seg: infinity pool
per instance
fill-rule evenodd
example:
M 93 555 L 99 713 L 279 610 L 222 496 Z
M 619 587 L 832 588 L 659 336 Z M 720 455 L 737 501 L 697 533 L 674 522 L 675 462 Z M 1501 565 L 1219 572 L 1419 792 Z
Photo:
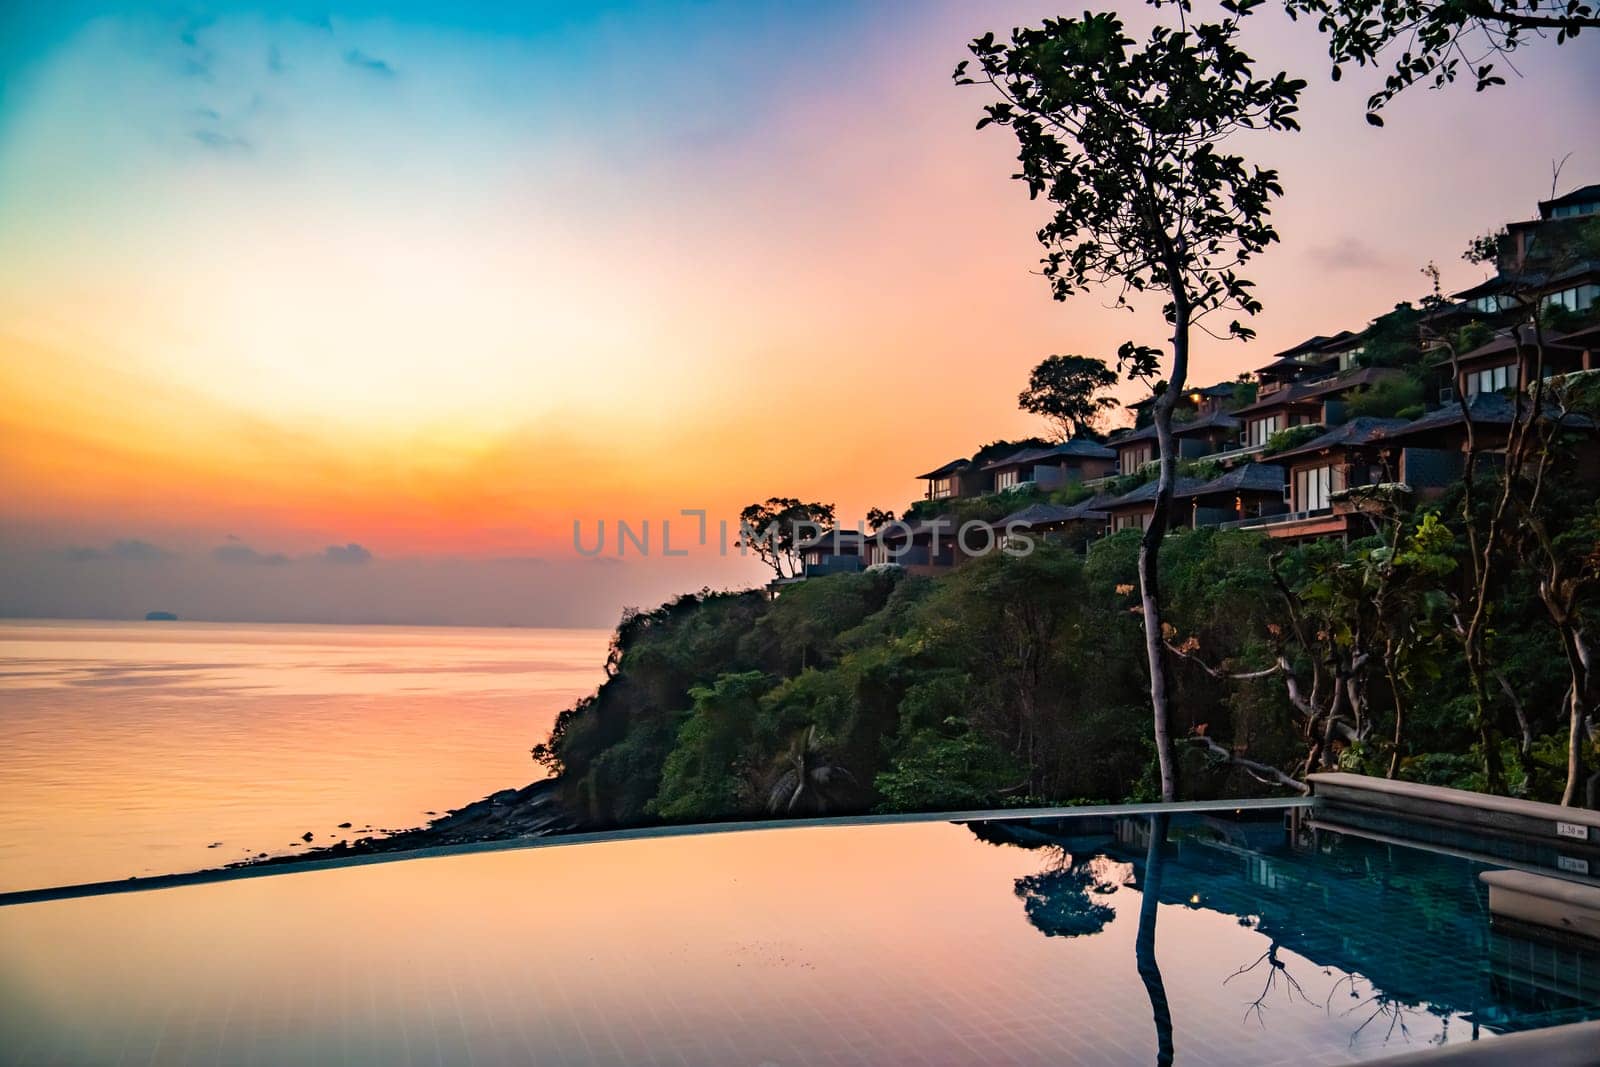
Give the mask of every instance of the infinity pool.
M 1600 1015 L 1600 957 L 1492 932 L 1474 863 L 1303 827 L 1291 830 L 1284 810 L 962 823 L 935 821 L 698 834 L 460 855 L 0 908 L 0 1058 L 17 1064 L 898 1064 L 1339 1063 Z

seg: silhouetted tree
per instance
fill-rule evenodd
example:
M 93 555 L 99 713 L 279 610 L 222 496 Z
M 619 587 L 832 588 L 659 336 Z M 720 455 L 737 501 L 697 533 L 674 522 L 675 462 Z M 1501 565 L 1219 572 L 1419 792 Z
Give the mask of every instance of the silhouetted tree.
M 833 504 L 807 503 L 795 498 L 772 497 L 762 503 L 748 505 L 740 512 L 740 531 L 737 546 L 751 552 L 773 569 L 778 578 L 788 578 L 800 572 L 800 557 L 797 547 L 800 542 L 831 527 L 836 519 Z
M 1018 139 L 1020 172 L 1032 198 L 1046 196 L 1056 211 L 1037 234 L 1046 251 L 1042 269 L 1058 301 L 1102 284 L 1117 287 L 1115 305 L 1131 309 L 1130 296 L 1148 291 L 1165 294 L 1164 318 L 1170 329 L 1169 383 L 1152 405 L 1160 452 L 1160 473 L 1154 510 L 1141 547 L 1138 566 L 1156 744 L 1163 799 L 1177 798 L 1161 625 L 1157 560 L 1171 516 L 1177 456 L 1172 433 L 1173 410 L 1186 385 L 1191 334 L 1207 317 L 1229 309 L 1250 316 L 1262 307 L 1238 269 L 1279 237 L 1268 221 L 1270 201 L 1282 192 L 1275 171 L 1249 166 L 1242 156 L 1222 150 L 1223 142 L 1244 130 L 1295 130 L 1298 95 L 1305 83 L 1282 72 L 1264 80 L 1254 77 L 1251 58 L 1235 45 L 1242 19 L 1261 0 L 1229 0 L 1225 20 L 1187 26 L 1188 0 L 1175 4 L 1180 27 L 1157 26 L 1142 47 L 1125 35 L 1120 18 L 1108 12 L 1046 21 L 1038 28 L 1015 29 L 1008 44 L 988 33 L 969 44 L 978 69 L 969 76 L 969 59 L 954 71 L 957 84 L 985 83 L 999 96 L 978 124 L 1008 127 Z M 1119 348 L 1119 368 L 1147 384 L 1160 376 L 1163 352 L 1130 339 Z M 1254 333 L 1234 319 L 1226 335 L 1246 339 Z
M 1079 355 L 1050 355 L 1031 371 L 1028 388 L 1019 394 L 1018 403 L 1021 410 L 1045 417 L 1053 424 L 1062 440 L 1090 435 L 1098 418 L 1105 412 L 1117 406 L 1116 400 L 1103 393 L 1119 381 L 1117 373 L 1109 368 L 1103 360 Z

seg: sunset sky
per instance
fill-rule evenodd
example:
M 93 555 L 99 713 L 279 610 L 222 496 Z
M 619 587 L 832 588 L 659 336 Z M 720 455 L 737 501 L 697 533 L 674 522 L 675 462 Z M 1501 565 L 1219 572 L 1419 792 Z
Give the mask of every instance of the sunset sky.
M 572 551 L 573 521 L 659 521 L 689 507 L 732 520 L 742 504 L 777 493 L 831 501 L 851 520 L 873 505 L 900 509 L 920 491 L 914 475 L 994 439 L 1043 429 L 1014 403 L 1031 365 L 1052 352 L 1110 356 L 1122 340 L 1161 341 L 1158 321 L 1110 312 L 1096 295 L 1057 305 L 1034 270 L 1039 209 L 1013 181 L 1009 134 L 972 129 L 985 95 L 949 82 L 967 39 L 1084 5 L 694 3 L 213 5 L 208 7 L 66 2 L 0 11 L 0 615 L 130 617 L 154 608 L 214 619 L 611 625 L 622 604 L 652 604 L 678 590 L 752 582 L 756 565 L 702 548 L 681 559 L 586 561 Z M 1255 343 L 1202 346 L 1195 378 L 1228 378 L 1307 335 L 1355 327 L 1425 288 L 1419 267 L 1435 258 L 1453 288 L 1483 277 L 1458 255 L 1468 238 L 1529 212 L 1550 189 L 1550 162 L 1569 153 L 1562 186 L 1600 180 L 1600 40 L 1529 50 L 1509 87 L 1409 92 L 1374 130 L 1361 117 L 1371 77 L 1329 83 L 1321 37 L 1270 10 L 1252 20 L 1250 45 L 1265 72 L 1285 68 L 1309 80 L 1301 134 L 1254 141 L 1247 153 L 1281 170 L 1287 194 L 1276 215 L 1284 241 L 1252 270 L 1266 307 Z

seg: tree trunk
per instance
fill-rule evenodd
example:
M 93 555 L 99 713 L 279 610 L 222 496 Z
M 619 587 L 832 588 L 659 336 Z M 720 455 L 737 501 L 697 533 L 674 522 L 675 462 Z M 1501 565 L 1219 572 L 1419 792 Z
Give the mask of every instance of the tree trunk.
M 1173 409 L 1186 384 L 1189 315 L 1186 300 L 1179 294 L 1175 300 L 1176 309 L 1173 335 L 1174 367 L 1166 389 L 1156 400 L 1152 408 L 1159 449 L 1158 487 L 1150 521 L 1142 536 L 1138 558 L 1138 567 L 1153 719 L 1153 736 L 1157 752 L 1163 802 L 1177 800 L 1175 757 L 1170 727 L 1170 700 L 1160 605 L 1159 552 L 1169 524 L 1176 479 L 1176 450 L 1172 427 Z

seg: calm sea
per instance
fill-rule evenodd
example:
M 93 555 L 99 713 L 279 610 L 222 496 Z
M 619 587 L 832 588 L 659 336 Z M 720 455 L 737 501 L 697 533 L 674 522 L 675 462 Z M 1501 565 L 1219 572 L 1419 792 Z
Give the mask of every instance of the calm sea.
M 608 636 L 605 631 L 226 624 L 0 621 L 0 891 L 195 869 L 255 855 L 294 851 L 307 831 L 322 845 L 372 830 L 404 828 L 503 788 L 521 786 L 543 775 L 527 756 L 559 711 L 599 684 Z

